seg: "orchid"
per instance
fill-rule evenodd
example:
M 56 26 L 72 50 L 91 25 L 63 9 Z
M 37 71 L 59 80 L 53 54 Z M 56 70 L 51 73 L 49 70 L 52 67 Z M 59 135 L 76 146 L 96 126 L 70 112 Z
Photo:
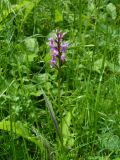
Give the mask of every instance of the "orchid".
M 66 42 L 64 42 L 64 37 L 66 34 L 66 32 L 61 32 L 63 31 L 56 30 L 55 38 L 53 37 L 49 38 L 49 43 L 51 55 L 51 60 L 50 62 L 52 69 L 53 67 L 57 69 L 57 73 L 58 89 L 58 106 L 61 119 L 61 134 L 62 136 L 62 119 L 63 111 L 61 107 L 61 89 L 62 75 L 62 71 L 61 73 L 62 68 L 61 68 L 64 63 L 65 63 L 66 57 L 66 52 L 68 47 L 68 43 Z M 61 136 L 60 138 L 62 144 L 63 146 L 63 140 Z
M 64 33 L 61 31 L 56 30 L 56 33 L 55 38 L 49 38 L 49 43 L 51 54 L 51 67 L 55 67 L 58 68 L 62 66 L 64 64 L 65 60 L 65 56 L 66 56 L 65 54 L 68 47 L 68 43 L 64 42 L 63 41 L 64 37 L 66 34 L 66 32 Z

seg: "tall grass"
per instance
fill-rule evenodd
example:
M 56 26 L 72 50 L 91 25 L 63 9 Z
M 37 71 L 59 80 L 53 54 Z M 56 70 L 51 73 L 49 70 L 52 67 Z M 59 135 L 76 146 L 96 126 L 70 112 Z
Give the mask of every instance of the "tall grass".
M 120 51 L 120 31 L 119 27 L 120 21 L 120 7 L 119 0 L 109 1 L 72 0 L 53 0 L 49 1 L 45 0 L 33 0 L 29 1 L 9 0 L 2 0 L 0 3 L 0 88 L 0 159 L 5 160 L 9 159 L 14 160 L 39 160 L 50 159 L 59 160 L 63 159 L 68 160 L 101 160 L 120 159 L 120 111 L 119 107 L 120 103 Z M 48 45 L 48 39 L 54 32 L 58 28 L 67 32 L 65 41 L 68 41 L 69 45 L 65 64 L 61 71 L 61 84 L 59 89 L 57 83 L 58 79 L 57 72 L 54 68 L 50 68 L 50 51 Z M 59 142 L 62 134 L 62 144 Z M 58 88 L 59 92 L 59 105 L 58 102 Z M 63 132 L 61 135 L 59 131 Z

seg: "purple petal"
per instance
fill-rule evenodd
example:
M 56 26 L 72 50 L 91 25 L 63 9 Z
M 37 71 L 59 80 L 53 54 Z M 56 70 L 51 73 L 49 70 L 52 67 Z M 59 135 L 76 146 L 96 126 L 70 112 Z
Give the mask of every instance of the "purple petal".
M 65 43 L 61 45 L 61 52 L 66 52 L 66 51 L 68 47 L 68 43 Z
M 49 38 L 49 45 L 51 48 L 55 47 L 55 42 L 53 38 Z
M 63 38 L 67 33 L 68 32 L 64 32 L 56 30 L 56 36 L 57 38 L 62 40 Z
M 53 65 L 57 64 L 56 63 L 56 60 L 53 60 L 52 58 L 51 63 Z
M 58 49 L 55 47 L 51 49 L 51 53 L 57 56 L 58 54 Z
M 57 61 L 56 56 L 57 58 L 57 54 L 52 53 L 54 54 L 52 54 L 51 65 L 56 65 Z
M 54 40 L 53 38 L 48 38 L 49 41 Z
M 51 64 L 51 67 L 56 66 L 57 60 L 56 62 L 56 57 L 52 57 L 50 64 Z
M 63 53 L 61 56 L 61 61 L 64 62 L 65 60 L 65 55 Z
M 56 42 L 61 42 L 63 37 L 63 35 L 62 31 L 58 31 L 57 29 L 56 34 Z

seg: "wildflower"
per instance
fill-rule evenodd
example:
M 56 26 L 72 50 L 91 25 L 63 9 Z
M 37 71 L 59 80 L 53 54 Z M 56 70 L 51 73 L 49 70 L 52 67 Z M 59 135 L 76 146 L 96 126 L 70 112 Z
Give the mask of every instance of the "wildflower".
M 56 57 L 53 53 L 51 61 L 51 65 L 56 65 Z
M 62 64 L 63 66 L 63 64 L 65 60 L 65 54 L 68 47 L 68 43 L 64 42 L 63 41 L 64 35 L 65 37 L 66 32 L 64 33 L 61 31 L 56 30 L 56 34 L 55 38 L 49 38 L 49 43 L 51 54 L 51 65 L 52 67 L 56 67 L 59 68 Z
M 61 57 L 61 61 L 64 62 L 65 60 L 65 54 L 62 54 Z
M 55 43 L 53 38 L 49 38 L 49 45 L 52 49 L 53 48 L 55 47 Z
M 68 45 L 69 44 L 65 43 L 61 45 L 61 52 L 64 52 L 62 53 L 66 52 L 66 51 L 68 47 Z

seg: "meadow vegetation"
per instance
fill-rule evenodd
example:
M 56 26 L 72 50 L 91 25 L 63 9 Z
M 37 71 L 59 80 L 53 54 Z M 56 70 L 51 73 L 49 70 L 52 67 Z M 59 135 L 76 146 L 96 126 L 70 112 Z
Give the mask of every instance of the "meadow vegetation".
M 0 3 L 0 160 L 89 160 L 120 160 L 120 1 L 118 0 L 1 0 Z M 54 37 L 57 30 L 65 32 L 64 41 L 68 44 L 65 56 L 65 61 L 60 70 L 50 65 L 51 57 L 51 53 L 49 45 L 49 38 Z

